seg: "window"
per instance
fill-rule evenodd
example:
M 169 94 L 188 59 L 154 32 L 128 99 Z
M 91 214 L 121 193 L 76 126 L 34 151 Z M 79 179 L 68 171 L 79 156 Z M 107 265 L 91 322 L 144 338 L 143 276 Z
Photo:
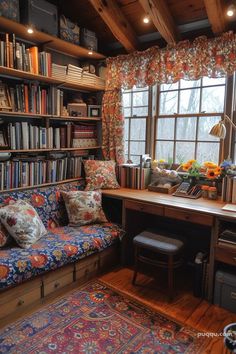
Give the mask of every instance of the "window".
M 146 133 L 149 108 L 149 87 L 143 88 L 134 88 L 131 90 L 127 90 L 123 91 L 123 102 L 125 121 L 125 155 L 126 159 L 131 159 L 134 163 L 138 163 L 140 160 L 140 155 L 146 153 Z
M 195 158 L 199 162 L 210 160 L 215 162 L 219 162 L 220 144 L 219 139 L 212 137 L 208 133 L 212 126 L 221 119 L 221 115 L 224 111 L 225 99 L 225 90 L 226 82 L 225 78 L 219 78 L 215 79 L 205 77 L 199 80 L 191 81 L 180 80 L 178 83 L 170 84 L 164 84 L 160 86 L 158 99 L 159 105 L 159 113 L 156 119 L 155 158 L 169 160 L 175 163 L 181 163 L 189 159 Z

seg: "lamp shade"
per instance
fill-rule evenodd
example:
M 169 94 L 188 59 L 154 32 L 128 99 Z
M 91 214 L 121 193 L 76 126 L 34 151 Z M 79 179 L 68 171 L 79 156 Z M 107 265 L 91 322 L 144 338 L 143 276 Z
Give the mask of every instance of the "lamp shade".
M 226 128 L 223 122 L 224 121 L 221 121 L 219 122 L 212 127 L 209 133 L 211 135 L 217 137 L 221 139 L 224 139 L 226 135 Z

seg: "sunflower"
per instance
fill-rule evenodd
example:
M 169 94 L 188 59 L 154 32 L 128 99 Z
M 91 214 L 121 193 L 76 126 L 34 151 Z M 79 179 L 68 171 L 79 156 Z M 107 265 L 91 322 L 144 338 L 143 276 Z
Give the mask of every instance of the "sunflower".
M 219 176 L 221 174 L 222 170 L 220 166 L 217 166 L 214 170 L 216 175 Z
M 190 159 L 192 160 L 188 160 L 187 163 L 188 164 L 192 165 L 192 164 L 196 163 L 196 160 L 194 159 Z
M 207 172 L 207 178 L 210 179 L 215 179 L 218 175 L 217 173 L 216 175 L 215 169 L 208 169 Z
M 217 167 L 218 167 L 217 164 L 214 163 L 209 161 L 205 161 L 207 162 L 204 162 L 204 166 L 208 168 L 213 169 Z
M 191 166 L 189 163 L 184 163 L 182 164 L 182 168 L 184 171 L 188 171 Z

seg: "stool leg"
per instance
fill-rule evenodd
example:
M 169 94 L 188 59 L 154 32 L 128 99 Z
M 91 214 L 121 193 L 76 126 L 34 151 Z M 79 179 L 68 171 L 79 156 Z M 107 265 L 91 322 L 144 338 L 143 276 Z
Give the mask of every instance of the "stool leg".
M 139 254 L 138 249 L 138 248 L 139 247 L 135 246 L 135 258 L 134 271 L 132 283 L 134 286 L 135 284 L 138 270 L 138 252 Z
M 173 290 L 174 286 L 173 277 L 173 257 L 172 255 L 168 257 L 168 292 L 169 300 L 170 302 L 173 298 Z

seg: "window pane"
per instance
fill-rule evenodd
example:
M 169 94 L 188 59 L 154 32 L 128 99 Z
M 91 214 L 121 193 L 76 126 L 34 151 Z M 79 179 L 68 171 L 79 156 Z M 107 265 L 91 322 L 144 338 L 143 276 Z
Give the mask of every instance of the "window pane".
M 180 113 L 197 113 L 199 112 L 200 94 L 200 89 L 194 89 L 190 90 L 186 90 L 180 91 Z
M 144 117 L 148 115 L 148 107 L 141 107 L 139 108 L 133 108 L 133 116 L 143 116 L 141 117 L 145 116 Z
M 133 106 L 147 106 L 148 104 L 148 91 L 143 91 L 145 92 L 137 92 L 133 93 Z
M 186 88 L 199 87 L 200 85 L 201 80 L 200 79 L 198 80 L 180 80 L 180 88 Z
M 202 85 L 205 86 L 214 85 L 225 84 L 226 79 L 224 78 L 213 78 L 203 77 Z
M 131 140 L 145 140 L 146 134 L 146 119 L 131 119 Z
M 130 154 L 130 159 L 131 159 L 133 163 L 135 163 L 139 164 L 140 162 L 140 156 L 138 155 L 139 156 L 131 155 Z
M 124 108 L 124 116 L 126 117 L 130 117 L 131 115 L 131 109 L 129 108 Z
M 161 159 L 165 159 L 166 161 L 171 160 L 173 160 L 173 154 L 174 144 L 173 142 L 165 141 L 157 141 L 156 145 L 156 149 L 155 158 L 159 160 Z
M 191 142 L 178 142 L 176 143 L 175 162 L 177 163 L 181 163 L 194 158 L 195 152 L 195 143 Z
M 219 157 L 219 143 L 198 143 L 197 146 L 197 160 L 199 163 L 203 163 L 205 161 L 212 161 L 216 163 L 218 163 Z
M 125 140 L 128 140 L 129 134 L 129 119 L 125 119 Z
M 131 140 L 130 145 L 130 154 L 139 155 L 144 154 L 145 152 L 145 142 L 140 141 L 136 142 L 132 142 Z
M 224 110 L 224 103 L 225 87 L 223 86 L 216 86 L 214 87 L 203 88 L 202 91 L 202 104 L 201 111 L 212 112 L 223 112 Z
M 160 86 L 160 90 L 162 91 L 166 91 L 178 89 L 178 82 L 170 84 L 163 84 Z
M 128 141 L 125 141 L 125 155 L 128 155 Z
M 138 87 L 134 86 L 133 89 L 133 91 L 148 91 L 148 86 L 144 87 Z
M 159 118 L 157 121 L 157 139 L 164 139 L 173 140 L 174 138 L 174 129 L 175 119 L 171 118 Z
M 210 135 L 209 136 L 209 132 L 213 126 L 213 125 L 217 124 L 220 120 L 220 117 L 199 117 L 198 134 L 198 140 L 215 141 L 219 141 L 219 139 Z
M 196 138 L 196 124 L 197 120 L 196 117 L 191 117 L 193 118 L 177 118 L 177 132 L 176 139 L 179 140 L 195 140 Z
M 131 93 L 124 93 L 123 96 L 123 106 L 126 107 L 130 107 L 131 105 Z
M 162 114 L 172 114 L 177 112 L 177 107 L 178 91 L 172 91 L 168 92 L 164 92 L 160 93 L 160 106 L 159 113 Z

